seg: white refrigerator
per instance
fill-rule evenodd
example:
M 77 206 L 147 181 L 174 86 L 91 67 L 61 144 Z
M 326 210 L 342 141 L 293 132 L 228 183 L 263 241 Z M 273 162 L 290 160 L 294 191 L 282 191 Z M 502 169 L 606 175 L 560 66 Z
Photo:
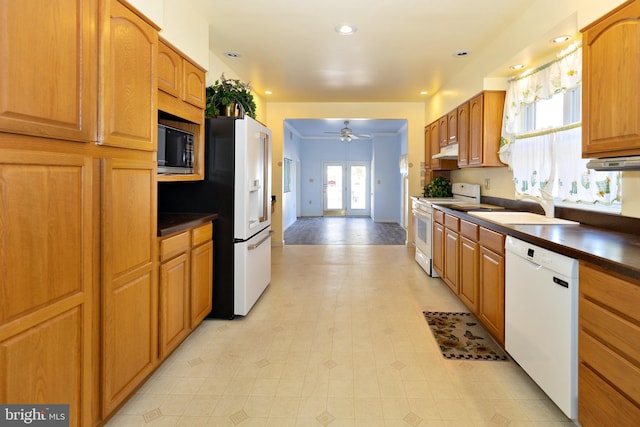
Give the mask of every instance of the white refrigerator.
M 271 222 L 272 146 L 270 129 L 246 115 L 243 119 L 224 117 L 205 120 L 205 180 L 195 182 L 159 182 L 158 200 L 160 212 L 196 212 L 215 213 L 219 216 L 214 222 L 214 256 L 213 307 L 210 317 L 230 319 L 237 315 L 246 316 L 271 281 Z

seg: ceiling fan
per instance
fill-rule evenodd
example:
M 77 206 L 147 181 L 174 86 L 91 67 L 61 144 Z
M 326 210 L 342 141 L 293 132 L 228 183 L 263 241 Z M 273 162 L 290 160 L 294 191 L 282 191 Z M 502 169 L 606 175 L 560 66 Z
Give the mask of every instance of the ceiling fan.
M 348 142 L 352 140 L 363 138 L 370 138 L 370 135 L 362 135 L 356 134 L 348 127 L 349 121 L 345 119 L 344 124 L 345 127 L 340 130 L 340 132 L 324 132 L 330 134 L 339 134 L 341 141 L 346 141 Z

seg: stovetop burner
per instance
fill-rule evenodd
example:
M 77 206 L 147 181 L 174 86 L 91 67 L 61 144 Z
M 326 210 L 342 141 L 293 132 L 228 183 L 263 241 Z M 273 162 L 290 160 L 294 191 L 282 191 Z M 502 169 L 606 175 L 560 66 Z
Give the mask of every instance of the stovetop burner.
M 461 204 L 448 204 L 443 206 L 453 210 L 465 212 L 482 211 L 489 211 L 502 210 L 505 208 L 500 206 L 487 204 L 480 204 L 465 203 Z

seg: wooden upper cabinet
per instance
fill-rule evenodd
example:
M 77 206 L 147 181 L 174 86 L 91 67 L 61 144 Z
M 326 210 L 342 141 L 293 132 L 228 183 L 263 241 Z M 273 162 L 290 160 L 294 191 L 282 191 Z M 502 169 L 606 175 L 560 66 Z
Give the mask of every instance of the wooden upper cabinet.
M 457 161 L 450 159 L 435 159 L 431 156 L 440 152 L 440 146 L 441 126 L 447 124 L 447 120 L 439 120 L 425 127 L 425 151 L 426 155 L 425 162 L 426 167 L 433 171 L 448 171 L 457 169 Z
M 198 67 L 186 60 L 184 60 L 183 65 L 184 76 L 183 81 L 183 100 L 200 108 L 205 108 L 206 98 L 206 88 L 205 73 Z
M 179 53 L 162 41 L 160 41 L 158 45 L 157 78 L 158 89 L 177 98 L 181 97 L 182 79 L 182 58 Z
M 504 109 L 505 91 L 483 91 L 469 101 L 469 126 L 468 147 L 466 151 L 466 166 L 505 166 L 500 160 L 498 154 L 500 146 L 500 142 Z
M 431 126 L 432 130 L 431 131 L 431 151 L 430 149 L 431 156 L 440 152 L 440 121 L 436 121 Z M 441 163 L 441 159 L 434 159 L 432 156 L 430 159 L 431 169 L 440 169 Z
M 101 96 L 101 111 L 99 123 L 100 133 L 99 143 L 110 146 L 151 151 L 156 151 L 157 129 L 157 89 L 156 64 L 158 40 L 157 27 L 136 11 L 115 0 L 105 0 L 103 16 L 108 17 L 103 23 L 101 38 L 101 67 L 100 74 Z
M 158 50 L 158 90 L 162 93 L 159 97 L 159 105 L 158 109 L 189 120 L 196 121 L 191 116 L 192 114 L 203 115 L 202 111 L 205 107 L 206 101 L 206 82 L 204 69 L 197 65 L 164 39 L 160 38 Z M 168 99 L 164 96 L 163 92 L 172 96 Z
M 635 155 L 640 155 L 640 96 L 640 55 L 640 1 L 626 3 L 587 27 L 583 31 L 583 64 L 582 147 L 583 157 L 609 157 Z
M 424 129 L 424 142 L 425 162 L 425 166 L 426 168 L 430 168 L 431 164 L 431 136 L 433 127 L 431 125 L 427 125 Z
M 0 131 L 76 141 L 96 141 L 97 59 L 97 1 L 78 0 L 60 1 L 28 1 L 0 0 L 0 100 Z
M 454 110 L 447 114 L 447 145 L 457 143 L 458 141 L 458 119 L 457 110 Z
M 438 121 L 438 133 L 439 147 L 445 147 L 448 143 L 448 116 L 442 116 Z
M 458 152 L 458 166 L 461 167 L 468 165 L 469 141 L 469 128 L 470 124 L 469 109 L 469 102 L 465 102 L 458 107 L 456 111 L 457 115 L 457 130 Z

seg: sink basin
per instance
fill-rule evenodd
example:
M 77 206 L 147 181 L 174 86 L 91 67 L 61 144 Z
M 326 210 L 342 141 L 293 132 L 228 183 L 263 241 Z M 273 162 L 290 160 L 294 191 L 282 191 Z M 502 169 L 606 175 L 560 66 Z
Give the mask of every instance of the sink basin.
M 578 222 L 557 218 L 552 218 L 541 215 L 528 212 L 498 211 L 493 211 L 489 212 L 469 212 L 469 215 L 500 224 L 545 225 L 578 225 Z

